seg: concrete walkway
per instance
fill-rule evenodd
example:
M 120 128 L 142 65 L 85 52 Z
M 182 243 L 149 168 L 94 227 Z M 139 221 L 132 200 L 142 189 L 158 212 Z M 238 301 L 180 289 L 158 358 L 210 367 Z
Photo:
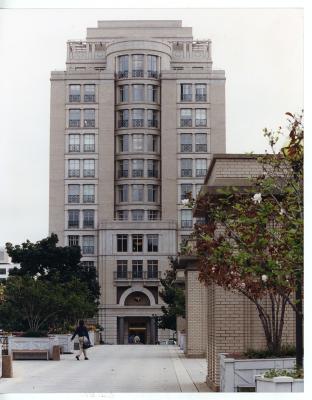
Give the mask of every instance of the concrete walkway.
M 206 359 L 186 359 L 180 349 L 176 346 L 112 345 L 100 345 L 92 348 L 88 351 L 89 360 L 76 360 L 73 355 L 61 355 L 61 361 L 14 361 L 13 365 L 14 379 L 0 379 L 0 393 L 76 393 L 105 393 L 138 392 L 205 392 L 209 391 L 205 382 L 206 370 Z

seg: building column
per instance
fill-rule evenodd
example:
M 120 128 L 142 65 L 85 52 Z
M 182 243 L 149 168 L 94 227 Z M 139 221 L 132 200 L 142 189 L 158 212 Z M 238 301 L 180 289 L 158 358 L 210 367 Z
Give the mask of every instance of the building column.
M 119 344 L 124 344 L 124 317 L 119 317 Z

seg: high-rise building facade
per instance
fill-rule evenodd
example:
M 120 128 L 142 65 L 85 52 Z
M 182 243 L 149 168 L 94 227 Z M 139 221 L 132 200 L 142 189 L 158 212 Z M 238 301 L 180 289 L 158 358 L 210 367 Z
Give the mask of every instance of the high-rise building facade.
M 212 153 L 225 153 L 225 71 L 212 69 L 211 40 L 193 41 L 192 28 L 182 26 L 181 21 L 155 21 L 99 21 L 97 28 L 88 28 L 86 41 L 68 41 L 66 71 L 51 73 L 50 198 L 50 231 L 58 234 L 61 245 L 81 245 L 84 265 L 96 265 L 101 289 L 101 301 L 98 319 L 104 330 L 104 341 L 112 343 L 127 343 L 136 335 L 145 343 L 155 343 L 164 333 L 156 327 L 157 316 L 161 315 L 160 280 L 169 266 L 168 257 L 176 255 L 182 242 L 192 231 L 193 223 L 192 212 L 182 201 L 190 191 L 195 197 L 205 177 Z

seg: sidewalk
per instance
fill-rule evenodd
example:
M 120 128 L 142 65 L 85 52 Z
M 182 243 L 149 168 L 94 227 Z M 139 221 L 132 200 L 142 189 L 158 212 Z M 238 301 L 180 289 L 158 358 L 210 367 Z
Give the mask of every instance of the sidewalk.
M 13 365 L 14 379 L 0 379 L 0 393 L 59 393 L 63 392 L 70 393 L 106 393 L 139 392 L 205 392 L 210 391 L 205 383 L 206 370 L 206 359 L 186 359 L 180 349 L 175 346 L 100 345 L 89 349 L 89 360 L 85 361 L 82 356 L 80 361 L 75 360 L 74 355 L 61 355 L 61 361 L 14 361 Z

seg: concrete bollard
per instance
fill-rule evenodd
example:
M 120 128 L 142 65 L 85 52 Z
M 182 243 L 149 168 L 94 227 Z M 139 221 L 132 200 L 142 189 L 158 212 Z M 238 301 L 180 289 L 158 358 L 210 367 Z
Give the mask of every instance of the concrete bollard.
M 53 345 L 52 356 L 52 360 L 55 361 L 60 361 L 60 347 L 59 345 L 55 345 L 54 347 Z
M 2 378 L 13 378 L 13 373 L 12 360 L 12 356 L 10 355 L 2 355 Z

